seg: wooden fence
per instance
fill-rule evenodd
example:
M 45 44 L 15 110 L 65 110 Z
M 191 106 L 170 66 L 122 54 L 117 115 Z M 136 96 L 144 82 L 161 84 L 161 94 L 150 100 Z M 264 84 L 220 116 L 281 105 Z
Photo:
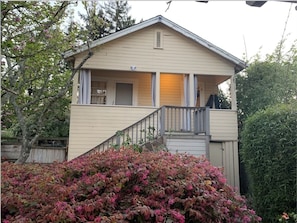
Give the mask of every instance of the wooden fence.
M 61 162 L 68 160 L 67 159 L 68 138 L 40 138 L 36 143 L 31 150 L 28 158 L 26 162 L 29 163 L 35 162 L 36 163 L 52 163 L 56 161 Z M 3 160 L 14 161 L 18 159 L 21 149 L 21 144 L 19 139 L 12 139 L 14 140 L 2 138 L 1 141 L 1 159 Z

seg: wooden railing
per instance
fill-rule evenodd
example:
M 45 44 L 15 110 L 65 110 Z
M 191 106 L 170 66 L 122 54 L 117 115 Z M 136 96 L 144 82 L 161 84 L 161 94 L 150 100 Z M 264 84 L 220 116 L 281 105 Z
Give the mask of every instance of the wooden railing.
M 82 156 L 89 154 L 96 151 L 103 151 L 107 149 L 112 147 L 116 148 L 121 146 L 136 145 L 141 145 L 158 138 L 166 134 L 183 133 L 187 133 L 209 135 L 210 124 L 209 119 L 209 107 L 203 107 L 199 108 L 195 107 L 185 107 L 167 106 L 163 106 L 156 110 L 142 119 L 128 127 L 122 130 L 118 131 L 112 136 L 91 150 L 81 155 Z

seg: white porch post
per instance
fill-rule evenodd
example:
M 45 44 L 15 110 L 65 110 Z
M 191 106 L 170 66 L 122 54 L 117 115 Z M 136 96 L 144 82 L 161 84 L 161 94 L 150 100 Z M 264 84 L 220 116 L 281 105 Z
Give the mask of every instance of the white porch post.
M 194 80 L 194 75 L 195 74 L 191 73 L 189 75 L 189 105 L 190 107 L 194 107 L 195 105 L 195 95 L 194 97 L 195 92 L 194 85 L 195 87 Z
M 160 73 L 158 70 L 156 73 L 156 90 L 155 94 L 156 98 L 155 105 L 156 107 L 160 107 Z
M 237 110 L 237 105 L 236 90 L 236 80 L 235 75 L 232 75 L 231 80 L 231 84 L 230 88 L 231 92 L 231 109 L 233 110 Z
M 196 74 L 194 74 L 194 106 L 196 106 L 198 97 L 197 93 L 198 95 L 198 75 Z M 200 103 L 199 104 L 200 106 Z

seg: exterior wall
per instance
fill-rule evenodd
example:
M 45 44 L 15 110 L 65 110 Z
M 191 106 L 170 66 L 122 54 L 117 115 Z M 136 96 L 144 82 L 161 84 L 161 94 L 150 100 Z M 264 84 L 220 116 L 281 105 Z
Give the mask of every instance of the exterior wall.
M 227 180 L 227 183 L 232 186 L 237 188 L 239 190 L 240 185 L 239 182 L 239 169 L 238 148 L 238 142 L 236 141 L 230 141 L 226 142 L 211 142 L 209 146 L 209 159 L 212 165 L 223 168 L 223 173 Z
M 95 53 L 91 58 L 87 60 L 83 67 L 91 69 L 106 69 L 131 70 L 131 66 L 135 66 L 136 70 L 134 71 L 140 71 L 149 72 L 158 71 L 162 73 L 190 73 L 214 75 L 228 75 L 230 76 L 234 74 L 234 65 L 225 59 L 210 51 L 204 47 L 161 24 L 157 24 L 138 31 L 121 38 L 111 41 L 91 50 Z M 155 34 L 156 30 L 161 30 L 163 37 L 163 48 L 159 49 L 154 48 Z M 75 65 L 78 65 L 85 56 L 87 52 L 76 55 Z
M 92 80 L 106 80 L 109 82 L 108 95 L 107 104 L 112 105 L 115 99 L 115 90 L 114 86 L 115 82 L 122 82 L 133 81 L 133 82 L 136 86 L 135 90 L 136 90 L 135 94 L 136 100 L 135 106 L 152 106 L 151 89 L 151 73 L 134 72 L 124 71 L 101 70 L 92 70 L 91 72 L 92 76 Z
M 233 110 L 223 109 L 210 109 L 210 130 L 211 140 L 220 141 L 237 141 L 238 139 L 238 133 L 237 116 L 237 112 Z
M 160 106 L 167 105 L 178 106 L 182 106 L 183 86 L 183 75 L 179 74 L 180 75 L 174 74 L 161 74 L 160 77 Z
M 153 112 L 156 108 L 141 107 L 137 107 L 131 110 L 131 107 L 123 106 L 111 106 L 89 105 L 72 105 L 71 108 L 70 129 L 69 138 L 69 142 L 68 161 L 88 151 L 116 133 L 119 130 L 121 130 L 129 126 L 145 116 Z

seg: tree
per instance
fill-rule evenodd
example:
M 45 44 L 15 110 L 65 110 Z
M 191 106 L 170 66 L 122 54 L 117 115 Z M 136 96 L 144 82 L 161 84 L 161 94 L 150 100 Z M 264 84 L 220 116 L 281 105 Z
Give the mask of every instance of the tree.
M 63 53 L 75 46 L 77 29 L 73 25 L 66 33 L 62 30 L 61 26 L 67 16 L 67 8 L 73 3 L 69 2 L 15 2 L 10 1 L 1 3 L 1 39 L 2 53 L 6 63 L 6 67 L 1 74 L 2 93 L 1 97 L 3 105 L 3 122 L 7 125 L 19 125 L 22 142 L 21 153 L 16 163 L 24 163 L 27 159 L 30 153 L 31 148 L 38 138 L 45 131 L 47 124 L 61 116 L 61 111 L 66 110 L 69 103 L 69 89 L 71 85 L 72 78 L 84 63 L 92 54 L 91 51 L 87 56 L 78 66 L 74 68 L 64 60 Z
M 80 13 L 79 14 L 85 25 L 84 26 L 81 31 L 83 33 L 88 36 L 91 40 L 95 40 L 103 37 L 109 34 L 109 30 L 111 25 L 111 21 L 107 20 L 105 17 L 103 7 L 100 3 L 101 2 L 93 1 L 82 1 L 82 3 L 86 12 L 86 14 Z
M 127 1 L 108 1 L 101 4 L 95 1 L 83 1 L 82 3 L 86 12 L 86 14 L 81 13 L 79 14 L 85 24 L 84 28 L 82 30 L 83 33 L 86 33 L 90 39 L 95 40 L 103 37 L 115 32 L 126 28 L 134 24 L 135 24 L 135 19 L 133 19 L 128 15 L 130 8 L 128 5 Z
M 253 62 L 249 66 L 243 74 L 237 76 L 236 82 L 237 84 L 237 97 L 240 129 L 247 117 L 253 114 L 257 111 L 278 103 L 287 103 L 297 98 L 297 51 L 296 44 L 293 44 L 291 48 L 287 53 L 283 53 L 283 43 L 282 41 L 271 55 L 267 55 L 266 59 L 262 61 L 258 58 Z
M 230 95 L 226 94 L 223 90 L 219 88 L 218 94 L 219 102 L 219 107 L 222 109 L 231 109 L 231 100 Z
M 116 32 L 131 26 L 135 24 L 135 19 L 132 19 L 128 14 L 131 7 L 129 6 L 127 1 L 109 1 L 105 4 L 104 8 L 106 12 L 106 17 L 107 17 L 110 22 L 111 20 L 110 32 Z

